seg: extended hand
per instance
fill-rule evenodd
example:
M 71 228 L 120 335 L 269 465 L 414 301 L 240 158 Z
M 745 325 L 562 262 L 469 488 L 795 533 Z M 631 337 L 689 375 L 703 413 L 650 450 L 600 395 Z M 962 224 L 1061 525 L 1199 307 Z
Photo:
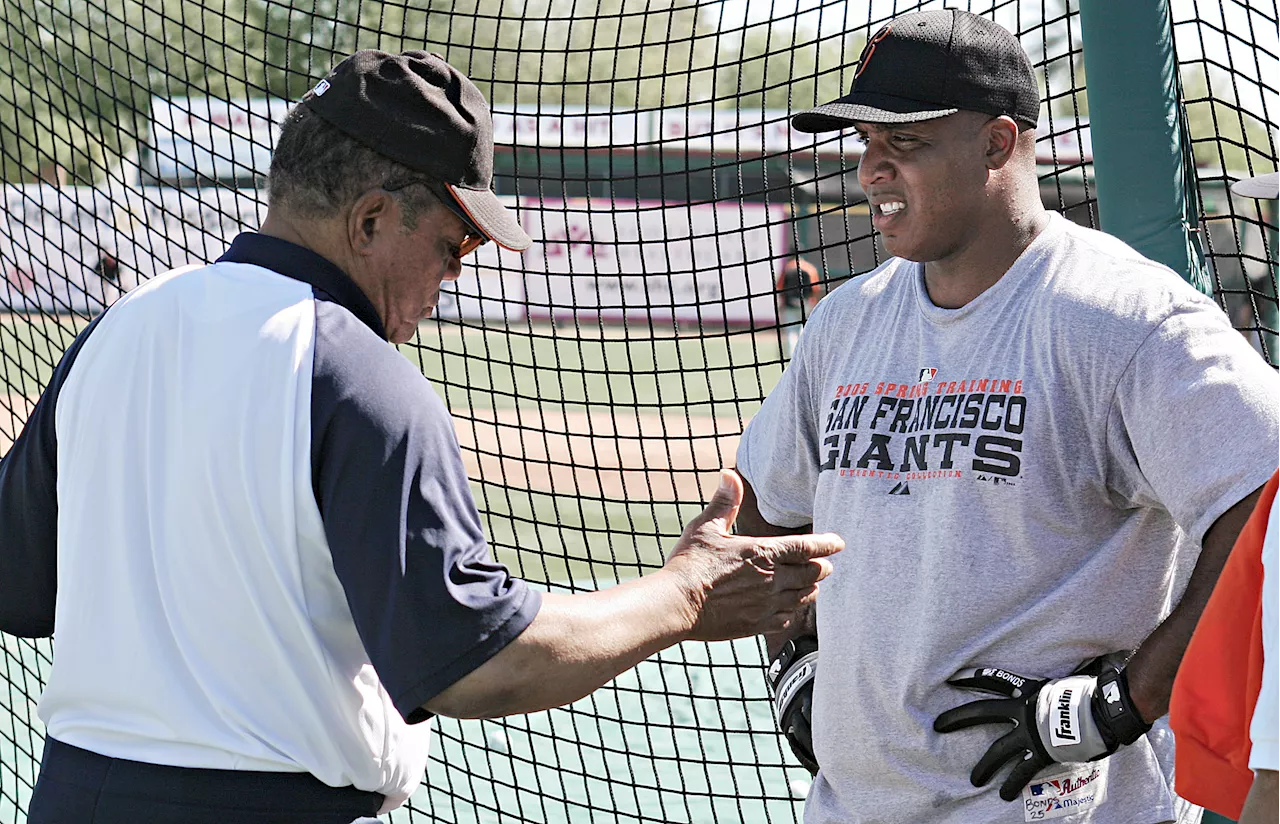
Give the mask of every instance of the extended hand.
M 765 538 L 733 535 L 729 531 L 737 515 L 743 492 L 742 482 L 735 472 L 724 470 L 719 488 L 704 511 L 689 523 L 666 562 L 665 569 L 680 576 L 689 595 L 693 629 L 690 638 L 697 640 L 725 640 L 787 629 L 797 610 L 817 600 L 817 583 L 831 573 L 832 566 L 827 557 L 843 548 L 843 540 L 836 535 L 794 535 Z
M 1054 763 L 1095 761 L 1138 739 L 1149 727 L 1132 707 L 1124 671 L 1104 665 L 1099 675 L 1080 674 L 1053 680 L 1032 680 L 999 668 L 986 667 L 962 670 L 947 681 L 953 686 L 1006 696 L 1000 699 L 981 700 L 956 707 L 939 715 L 933 728 L 943 734 L 983 724 L 1011 723 L 1014 728 L 994 742 L 973 769 L 970 778 L 974 786 L 985 786 L 1004 765 L 1014 761 L 1014 767 L 1000 788 L 1000 798 L 1012 802 L 1037 772 Z

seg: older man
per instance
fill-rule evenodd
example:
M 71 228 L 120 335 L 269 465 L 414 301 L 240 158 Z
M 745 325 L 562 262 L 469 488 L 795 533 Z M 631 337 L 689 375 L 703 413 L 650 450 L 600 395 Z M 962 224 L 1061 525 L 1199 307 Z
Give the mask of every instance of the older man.
M 49 736 L 28 820 L 33 824 L 344 822 L 401 805 L 424 776 L 431 714 L 483 717 L 538 710 L 576 700 L 660 649 L 685 639 L 723 639 L 783 628 L 794 610 L 812 601 L 840 541 L 832 536 L 765 541 L 728 535 L 742 491 L 737 476 L 727 472 L 711 505 L 689 525 L 662 570 L 606 591 L 572 596 L 538 593 L 490 558 L 447 410 L 417 369 L 387 343 L 405 342 L 435 306 L 441 281 L 458 277 L 462 257 L 485 241 L 523 250 L 531 241 L 492 193 L 492 130 L 487 104 L 471 82 L 434 55 L 361 52 L 344 61 L 291 112 L 283 126 L 270 174 L 270 208 L 259 232 L 240 235 L 216 264 L 176 269 L 123 297 L 74 341 L 0 470 L 0 630 L 57 639 L 56 662 L 38 709 Z
M 864 144 L 857 175 L 890 261 L 834 291 L 816 309 L 787 371 L 745 432 L 737 460 L 750 489 L 740 522 L 747 531 L 834 531 L 857 549 L 841 553 L 817 603 L 816 637 L 774 637 L 781 654 L 772 673 L 782 722 L 802 755 L 818 769 L 805 809 L 806 824 L 997 824 L 1057 818 L 1096 824 L 1155 824 L 1178 816 L 1169 781 L 1169 733 L 1146 734 L 1165 713 L 1179 660 L 1231 546 L 1275 466 L 1280 382 L 1209 299 L 1116 239 L 1076 225 L 1042 206 L 1034 160 L 1039 94 L 1030 62 L 1012 33 L 979 16 L 949 8 L 899 16 L 869 38 L 848 96 L 793 118 L 796 129 L 815 132 L 854 128 Z M 1196 569 L 1181 593 L 1178 574 L 1194 560 Z M 998 697 L 966 704 L 972 689 Z

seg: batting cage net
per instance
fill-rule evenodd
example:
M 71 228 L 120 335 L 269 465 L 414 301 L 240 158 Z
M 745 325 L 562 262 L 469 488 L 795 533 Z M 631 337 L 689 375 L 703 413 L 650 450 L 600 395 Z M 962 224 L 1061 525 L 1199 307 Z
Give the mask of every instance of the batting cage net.
M 498 191 L 536 242 L 522 255 L 483 246 L 402 354 L 420 367 L 452 411 L 474 493 L 495 555 L 527 580 L 551 591 L 595 590 L 655 569 L 733 460 L 738 436 L 782 371 L 801 324 L 817 298 L 884 260 L 855 174 L 860 147 L 850 134 L 805 135 L 790 129 L 789 115 L 843 94 L 868 35 L 915 3 L 882 0 L 148 0 L 0 0 L 0 151 L 5 207 L 0 243 L 0 453 L 7 452 L 73 336 L 122 294 L 174 266 L 217 258 L 236 232 L 256 226 L 265 212 L 265 179 L 276 129 L 291 105 L 341 58 L 359 48 L 438 51 L 475 81 L 494 107 Z M 570 707 L 497 721 L 437 720 L 432 760 L 419 792 L 389 820 L 457 822 L 796 822 L 809 779 L 778 738 L 763 676 L 761 644 L 750 641 L 671 648 Z M 1231 195 L 1230 182 L 1276 168 L 1278 13 L 1274 0 L 1169 0 L 1199 235 L 1218 302 L 1262 356 L 1277 364 L 1276 203 Z M 1078 0 L 1005 0 L 967 3 L 1021 36 L 1044 91 L 1037 157 L 1044 201 L 1081 224 L 1098 225 Z M 24 822 L 44 736 L 35 710 L 57 643 L 0 636 L 0 823 Z M 813 264 L 816 281 L 784 274 L 796 258 Z

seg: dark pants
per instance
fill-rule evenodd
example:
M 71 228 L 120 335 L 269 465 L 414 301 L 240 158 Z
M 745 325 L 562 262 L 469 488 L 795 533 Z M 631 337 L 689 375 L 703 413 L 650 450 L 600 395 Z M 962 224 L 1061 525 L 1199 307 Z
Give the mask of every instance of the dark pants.
M 358 817 L 376 815 L 384 799 L 380 794 L 347 787 L 331 788 L 309 774 L 182 768 L 110 758 L 47 738 L 40 773 L 28 815 L 28 824 L 260 824 L 348 824 Z

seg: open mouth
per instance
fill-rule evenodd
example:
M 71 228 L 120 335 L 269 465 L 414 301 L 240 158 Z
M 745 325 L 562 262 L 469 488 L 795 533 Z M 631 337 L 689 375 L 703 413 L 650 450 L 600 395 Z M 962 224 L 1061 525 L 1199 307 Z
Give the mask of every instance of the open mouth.
M 875 207 L 876 214 L 882 216 L 892 216 L 906 209 L 906 203 L 902 201 L 890 201 L 878 204 Z

